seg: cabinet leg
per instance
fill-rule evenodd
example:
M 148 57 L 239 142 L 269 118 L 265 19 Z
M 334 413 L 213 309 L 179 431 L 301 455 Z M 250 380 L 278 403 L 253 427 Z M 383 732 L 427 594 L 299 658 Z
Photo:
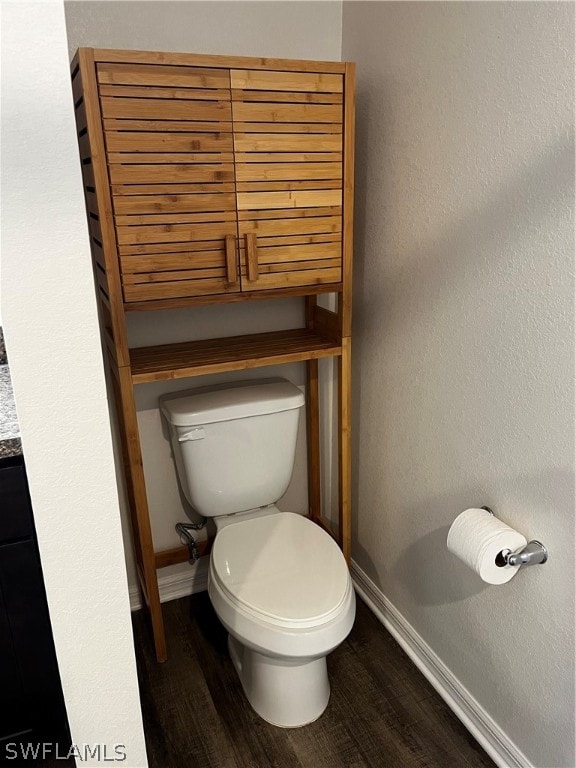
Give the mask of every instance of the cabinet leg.
M 167 652 L 155 561 L 139 436 L 131 372 L 128 366 L 113 369 L 116 407 L 122 446 L 128 500 L 131 516 L 138 575 L 141 583 L 141 587 L 150 616 L 157 660 L 161 663 L 167 659 Z
M 339 472 L 339 534 L 342 550 L 347 562 L 350 563 L 351 551 L 351 344 L 350 337 L 343 337 L 342 342 L 342 354 L 338 361 L 338 401 L 339 443 L 338 450 Z
M 306 395 L 307 439 L 308 461 L 308 487 L 309 511 L 311 519 L 316 522 L 321 522 L 322 517 L 321 506 L 321 483 L 320 450 L 319 382 L 319 367 L 318 360 L 307 360 L 306 365 L 307 388 Z M 306 296 L 305 301 L 305 311 L 306 327 L 311 330 L 314 326 L 314 313 L 317 302 L 317 296 Z
M 307 385 L 306 399 L 307 421 L 308 474 L 308 486 L 309 508 L 311 519 L 317 522 L 321 517 L 320 439 L 319 416 L 319 397 L 318 360 L 310 360 L 306 361 Z

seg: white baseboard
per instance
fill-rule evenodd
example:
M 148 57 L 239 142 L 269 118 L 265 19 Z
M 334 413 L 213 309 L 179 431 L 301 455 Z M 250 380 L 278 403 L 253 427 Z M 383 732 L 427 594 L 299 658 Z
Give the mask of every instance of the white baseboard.
M 158 580 L 160 599 L 162 603 L 207 590 L 208 563 L 201 560 L 194 569 L 188 567 L 174 573 L 160 573 Z M 138 585 L 130 585 L 129 590 L 130 606 L 132 612 L 143 608 L 141 592 Z
M 351 565 L 351 572 L 355 588 L 359 595 L 407 654 L 460 720 L 494 761 L 501 768 L 533 768 L 532 764 L 483 708 L 397 609 L 358 565 L 353 561 Z

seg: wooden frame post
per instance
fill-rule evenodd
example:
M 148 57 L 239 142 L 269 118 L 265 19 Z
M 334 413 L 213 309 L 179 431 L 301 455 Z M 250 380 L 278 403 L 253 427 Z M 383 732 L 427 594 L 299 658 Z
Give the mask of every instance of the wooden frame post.
M 150 613 L 153 636 L 157 661 L 162 662 L 167 659 L 167 651 L 158 585 L 154 551 L 147 498 L 131 372 L 128 366 L 117 368 L 112 364 L 117 415 L 121 441 L 129 509 L 133 530 L 137 572 L 146 605 Z
M 345 559 L 349 564 L 351 556 L 351 366 L 350 362 L 351 348 L 351 338 L 347 337 L 342 339 L 342 353 L 338 360 L 338 444 L 339 488 L 339 539 Z
M 318 359 L 306 360 L 306 408 L 307 430 L 308 476 L 309 513 L 312 520 L 317 523 L 321 518 L 321 481 L 320 448 L 319 375 L 319 366 Z M 314 311 L 317 304 L 316 296 L 309 296 L 305 298 L 306 316 L 306 327 L 312 331 L 314 327 Z

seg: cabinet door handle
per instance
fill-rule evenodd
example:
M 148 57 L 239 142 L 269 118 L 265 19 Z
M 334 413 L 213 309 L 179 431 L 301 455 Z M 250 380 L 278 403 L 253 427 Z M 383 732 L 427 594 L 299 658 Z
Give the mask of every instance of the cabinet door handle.
M 235 285 L 238 281 L 236 249 L 236 237 L 233 235 L 227 235 L 225 239 L 226 276 L 228 285 Z
M 249 281 L 256 281 L 258 278 L 258 264 L 257 241 L 256 235 L 253 233 L 247 233 L 245 237 L 247 264 L 247 275 Z

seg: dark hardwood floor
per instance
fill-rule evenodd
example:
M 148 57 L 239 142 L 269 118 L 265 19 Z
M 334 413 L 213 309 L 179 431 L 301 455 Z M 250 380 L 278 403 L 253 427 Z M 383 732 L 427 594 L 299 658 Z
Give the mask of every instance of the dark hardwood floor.
M 349 638 L 327 658 L 332 692 L 327 710 L 317 722 L 299 729 L 281 729 L 264 722 L 253 712 L 246 700 L 227 651 L 227 635 L 213 611 L 207 593 L 163 604 L 170 659 L 162 665 L 155 662 L 144 612 L 135 613 L 133 619 L 145 730 L 150 768 L 360 768 L 366 766 L 381 768 L 478 768 L 495 766 L 364 603 L 358 599 L 356 623 Z

